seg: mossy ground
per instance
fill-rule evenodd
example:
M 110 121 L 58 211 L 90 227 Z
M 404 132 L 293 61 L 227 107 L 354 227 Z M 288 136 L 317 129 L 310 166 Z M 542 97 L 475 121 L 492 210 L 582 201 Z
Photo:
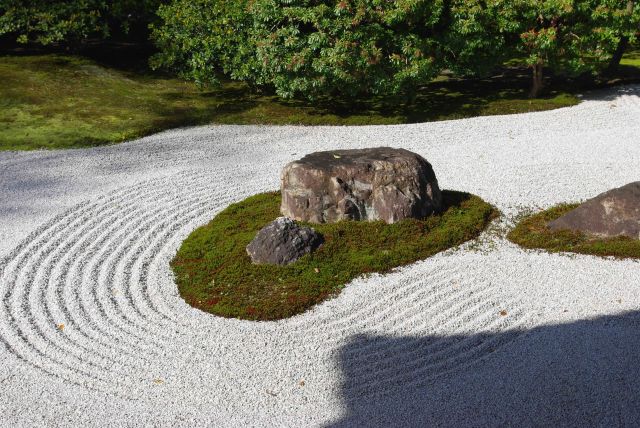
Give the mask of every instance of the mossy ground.
M 621 258 L 640 258 L 640 241 L 624 237 L 609 238 L 603 239 L 568 230 L 553 231 L 548 228 L 547 224 L 575 208 L 579 204 L 563 204 L 522 219 L 508 235 L 508 239 L 524 248 L 533 249 L 542 249 L 553 252 L 569 252 L 601 256 L 611 256 Z
M 404 99 L 382 98 L 341 100 L 327 99 L 314 102 L 284 101 L 275 96 L 252 94 L 246 85 L 235 82 L 224 82 L 220 88 L 202 91 L 191 83 L 165 76 L 150 74 L 142 69 L 123 69 L 75 56 L 48 54 L 49 55 L 0 56 L 0 150 L 23 150 L 88 147 L 120 142 L 174 127 L 211 123 L 236 124 L 364 125 L 410 123 L 478 116 L 547 110 L 576 104 L 580 100 L 568 93 L 553 88 L 544 98 L 532 100 L 527 98 L 528 76 L 515 71 L 500 78 L 468 80 L 443 77 L 420 89 L 413 103 L 407 104 Z
M 622 59 L 620 63 L 623 67 L 631 68 L 640 69 L 640 48 L 634 48 L 636 49 L 631 49 L 626 52 Z
M 310 225 L 323 235 L 325 241 L 319 249 L 287 266 L 253 265 L 244 248 L 260 229 L 279 216 L 280 193 L 260 194 L 230 206 L 221 212 L 208 224 L 195 230 L 183 243 L 171 264 L 181 296 L 191 305 L 204 311 L 221 316 L 255 320 L 272 320 L 286 318 L 303 312 L 312 306 L 338 293 L 348 282 L 362 275 L 387 272 L 397 267 L 423 259 L 476 237 L 497 214 L 496 210 L 476 196 L 457 192 L 443 192 L 446 209 L 442 214 L 419 220 L 410 219 L 389 225 L 382 222 L 362 222 L 348 221 L 331 224 Z
M 630 49 L 622 60 L 619 70 L 604 81 L 571 81 L 561 78 L 550 78 L 544 97 L 529 100 L 530 71 L 518 59 L 508 62 L 492 76 L 481 79 L 468 79 L 442 75 L 415 92 L 412 103 L 401 97 L 377 97 L 342 100 L 330 98 L 309 102 L 297 100 L 285 101 L 275 96 L 253 94 L 245 84 L 226 81 L 218 88 L 201 91 L 194 84 L 164 75 L 150 73 L 146 65 L 151 48 L 115 44 L 93 46 L 82 52 L 82 57 L 63 54 L 47 54 L 37 51 L 7 50 L 0 58 L 0 150 L 25 150 L 88 147 L 116 143 L 175 127 L 203 124 L 348 125 L 400 124 L 549 110 L 579 104 L 576 94 L 598 87 L 640 81 L 640 51 L 636 48 Z

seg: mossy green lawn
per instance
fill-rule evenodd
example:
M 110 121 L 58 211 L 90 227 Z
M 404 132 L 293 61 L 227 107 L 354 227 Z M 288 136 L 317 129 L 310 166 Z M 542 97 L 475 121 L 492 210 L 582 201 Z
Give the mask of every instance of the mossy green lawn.
M 311 224 L 324 238 L 324 242 L 319 249 L 287 266 L 253 265 L 245 248 L 261 228 L 279 216 L 280 193 L 260 194 L 230 206 L 220 213 L 208 224 L 196 230 L 185 240 L 171 264 L 181 296 L 192 306 L 216 315 L 254 320 L 272 320 L 285 318 L 300 313 L 331 296 L 336 295 L 348 282 L 364 274 L 388 272 L 394 268 L 420 260 L 476 237 L 497 214 L 494 208 L 476 196 L 450 191 L 444 193 L 446 212 L 420 220 L 409 219 L 390 225 L 380 222 L 362 222 L 348 221 L 331 224 Z
M 623 66 L 637 68 L 635 69 L 640 69 L 640 49 L 632 49 L 625 53 L 625 54 L 621 60 L 620 64 Z
M 611 256 L 621 258 L 640 258 L 640 241 L 625 237 L 605 238 L 596 238 L 585 234 L 567 230 L 553 231 L 547 226 L 549 222 L 556 219 L 577 207 L 579 204 L 563 204 L 530 216 L 520 221 L 508 235 L 508 239 L 517 244 L 529 249 L 542 249 L 553 252 L 569 252 L 602 256 Z
M 174 127 L 202 124 L 236 124 L 363 125 L 412 123 L 463 118 L 467 117 L 540 111 L 575 105 L 580 101 L 574 94 L 589 89 L 562 81 L 552 81 L 544 97 L 532 100 L 527 97 L 531 73 L 516 60 L 509 63 L 494 76 L 484 79 L 462 79 L 444 75 L 418 90 L 412 103 L 398 97 L 341 100 L 321 99 L 313 103 L 293 100 L 285 101 L 275 96 L 253 94 L 246 85 L 236 82 L 223 82 L 221 87 L 202 91 L 193 84 L 178 79 L 146 72 L 144 67 L 115 68 L 82 57 L 50 54 L 51 55 L 0 55 L 0 150 L 24 150 L 87 147 L 116 143 Z M 640 51 L 632 49 L 623 58 L 618 73 L 602 84 L 637 82 L 640 77 Z M 115 53 L 114 58 L 126 58 L 127 54 Z
M 207 123 L 214 120 L 218 111 L 233 91 L 214 95 L 199 92 L 192 84 L 173 79 L 121 71 L 101 66 L 91 61 L 77 57 L 54 55 L 10 56 L 0 57 L 0 150 L 20 150 L 48 148 L 69 148 L 95 146 L 123 141 L 164 129 L 192 124 Z
M 59 55 L 0 56 L 0 150 L 22 150 L 84 147 L 115 143 L 174 127 L 199 124 L 261 124 L 344 125 L 390 124 L 451 119 L 482 115 L 505 114 L 545 110 L 577 104 L 579 99 L 565 92 L 551 91 L 547 97 L 531 100 L 527 98 L 528 78 L 517 73 L 495 79 L 468 80 L 443 77 L 419 90 L 414 103 L 407 105 L 402 99 L 320 100 L 314 103 L 298 101 L 283 101 L 274 96 L 252 94 L 244 84 L 225 81 L 220 88 L 202 91 L 192 84 L 178 79 L 110 68 L 80 57 Z

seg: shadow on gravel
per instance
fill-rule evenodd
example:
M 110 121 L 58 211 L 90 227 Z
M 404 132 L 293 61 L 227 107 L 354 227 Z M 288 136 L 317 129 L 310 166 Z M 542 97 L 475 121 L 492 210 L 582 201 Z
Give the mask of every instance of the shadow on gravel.
M 640 97 L 640 84 L 629 84 L 625 86 L 612 87 L 602 90 L 593 90 L 585 92 L 581 100 L 588 101 L 615 101 L 624 96 L 631 96 Z M 639 79 L 638 83 L 640 83 Z
M 640 312 L 629 312 L 618 315 L 536 328 L 532 330 L 492 335 L 416 338 L 355 337 L 340 353 L 339 358 L 344 378 L 342 394 L 347 415 L 332 426 L 339 427 L 368 426 L 453 427 L 508 426 L 526 427 L 533 426 L 639 426 L 640 419 Z

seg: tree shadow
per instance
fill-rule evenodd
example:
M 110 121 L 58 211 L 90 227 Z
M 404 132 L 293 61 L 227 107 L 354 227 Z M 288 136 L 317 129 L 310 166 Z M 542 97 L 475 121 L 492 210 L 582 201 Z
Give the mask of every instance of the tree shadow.
M 634 85 L 630 86 L 618 86 L 612 87 L 610 86 L 608 91 L 589 91 L 585 93 L 582 99 L 590 101 L 615 101 L 625 96 L 633 96 L 640 97 L 640 86 Z M 635 83 L 640 83 L 640 71 L 638 77 Z M 631 84 L 635 82 L 628 81 L 624 84 Z
M 148 60 L 157 50 L 151 42 L 138 40 L 130 41 L 113 40 L 109 41 L 94 39 L 89 39 L 73 49 L 60 43 L 55 43 L 45 46 L 34 43 L 26 44 L 20 44 L 15 41 L 15 37 L 7 35 L 0 37 L 0 55 L 21 56 L 48 55 L 54 54 L 59 55 L 78 55 L 87 58 L 104 67 L 115 69 L 120 71 L 138 73 L 149 73 Z
M 462 204 L 472 198 L 473 195 L 469 193 L 451 190 L 441 190 L 442 198 L 442 212 L 446 211 L 450 208 L 455 207 L 461 207 Z
M 502 333 L 452 336 L 406 337 L 357 336 L 341 349 L 338 358 L 343 374 L 342 397 L 346 410 L 345 417 L 331 425 L 337 427 L 368 426 L 441 426 L 464 427 L 495 426 L 639 426 L 640 419 L 640 311 L 619 314 L 561 324 L 540 326 L 528 331 L 510 331 Z
M 456 77 L 452 75 L 443 75 L 433 81 L 421 86 L 411 93 L 411 102 L 405 95 L 356 97 L 342 99 L 334 97 L 317 99 L 314 103 L 315 110 L 308 114 L 332 114 L 344 119 L 354 115 L 374 115 L 399 121 L 405 123 L 418 123 L 422 122 L 466 118 L 481 115 L 519 113 L 529 111 L 546 110 L 555 106 L 562 107 L 564 102 L 556 98 L 568 89 L 566 80 L 550 75 L 543 95 L 537 99 L 527 102 L 531 78 L 529 69 L 524 67 L 506 66 L 497 69 L 486 77 Z M 298 101 L 298 107 L 304 106 L 304 101 Z
M 216 123 L 219 118 L 248 111 L 257 106 L 258 102 L 243 88 L 237 87 L 225 87 L 210 91 L 191 95 L 191 97 L 213 98 L 216 102 L 188 104 L 183 102 L 185 94 L 181 92 L 168 92 L 158 95 L 161 102 L 157 103 L 155 110 L 158 117 L 154 122 L 153 126 L 159 129 Z

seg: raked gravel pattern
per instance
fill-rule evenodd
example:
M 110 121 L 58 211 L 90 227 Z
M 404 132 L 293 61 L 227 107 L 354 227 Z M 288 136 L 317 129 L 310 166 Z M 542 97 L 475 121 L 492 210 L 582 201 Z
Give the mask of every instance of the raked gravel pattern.
M 0 420 L 3 426 L 483 426 L 501 424 L 516 426 L 632 426 L 640 424 L 640 262 L 521 250 L 503 237 L 518 215 L 560 203 L 584 200 L 608 189 L 640 179 L 640 86 L 630 86 L 586 95 L 579 106 L 547 112 L 399 126 L 328 127 L 207 126 L 172 130 L 120 145 L 73 151 L 0 153 Z M 388 274 L 354 280 L 340 295 L 299 316 L 276 322 L 253 322 L 219 318 L 191 308 L 179 297 L 168 263 L 185 237 L 229 204 L 256 193 L 278 188 L 281 167 L 311 151 L 382 146 L 402 147 L 420 153 L 432 163 L 442 188 L 469 191 L 498 206 L 503 216 L 480 239 Z

